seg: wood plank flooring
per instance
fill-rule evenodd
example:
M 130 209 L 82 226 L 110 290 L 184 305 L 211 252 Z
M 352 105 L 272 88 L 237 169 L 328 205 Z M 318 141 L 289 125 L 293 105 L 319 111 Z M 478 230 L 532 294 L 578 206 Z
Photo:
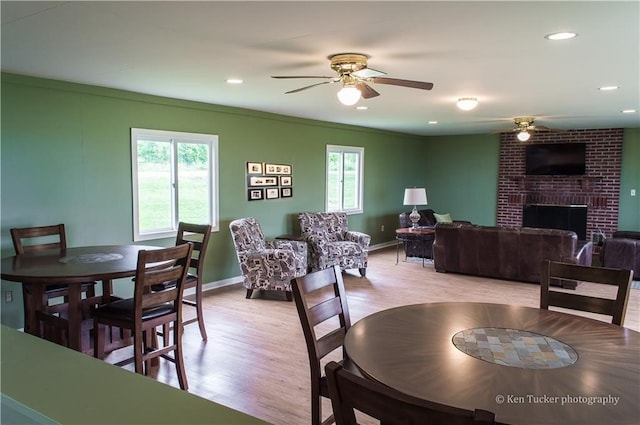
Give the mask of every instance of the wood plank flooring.
M 204 307 L 209 340 L 205 343 L 201 339 L 197 325 L 187 325 L 184 336 L 185 360 L 190 393 L 212 400 L 278 425 L 301 425 L 310 423 L 310 399 L 309 368 L 306 347 L 294 303 L 285 301 L 284 294 L 255 294 L 253 299 L 245 300 L 245 289 L 239 284 L 206 292 Z M 347 272 L 344 277 L 352 323 L 374 312 L 392 307 L 416 303 L 448 301 L 473 301 L 511 304 L 538 307 L 539 285 L 452 274 L 436 273 L 430 263 L 422 268 L 422 262 L 414 259 L 405 262 L 401 260 L 397 266 L 395 247 L 370 253 L 367 278 L 360 278 L 356 270 Z M 632 290 L 625 322 L 626 327 L 640 331 L 640 290 Z M 162 360 L 154 378 L 179 388 L 173 364 Z M 117 361 L 124 353 L 114 353 L 106 359 L 111 362 Z M 330 412 L 330 403 L 326 400 L 322 406 L 325 413 Z M 592 289 L 582 285 L 577 290 L 585 292 Z

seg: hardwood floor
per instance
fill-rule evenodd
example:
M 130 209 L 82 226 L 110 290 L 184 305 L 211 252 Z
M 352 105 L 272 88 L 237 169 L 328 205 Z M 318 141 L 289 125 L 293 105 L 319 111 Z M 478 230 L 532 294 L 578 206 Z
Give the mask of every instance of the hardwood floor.
M 212 400 L 278 425 L 301 425 L 310 423 L 310 384 L 308 359 L 303 335 L 294 304 L 285 300 L 284 294 L 255 294 L 253 299 L 245 300 L 245 290 L 240 284 L 207 292 L 204 303 L 209 342 L 202 342 L 197 325 L 187 325 L 184 336 L 185 360 L 190 393 Z M 395 247 L 370 253 L 367 278 L 360 278 L 357 270 L 348 272 L 344 277 L 352 323 L 376 311 L 406 304 L 447 301 L 473 301 L 510 304 L 538 307 L 539 285 L 435 272 L 431 263 L 422 268 L 422 262 L 414 259 L 395 265 Z M 640 290 L 632 289 L 625 321 L 625 327 L 640 331 Z M 162 360 L 154 378 L 179 388 L 173 364 Z M 106 361 L 115 362 L 122 353 L 113 353 Z M 578 292 L 592 291 L 593 287 L 579 285 Z M 322 407 L 325 413 L 330 412 L 330 404 L 326 399 Z

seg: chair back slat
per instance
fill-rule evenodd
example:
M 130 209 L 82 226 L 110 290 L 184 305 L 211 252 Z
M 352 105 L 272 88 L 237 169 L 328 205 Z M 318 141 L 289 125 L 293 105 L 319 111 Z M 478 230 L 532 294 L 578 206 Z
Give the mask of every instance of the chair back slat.
M 184 283 L 188 269 L 188 262 L 191 257 L 192 247 L 191 242 L 176 246 L 157 250 L 141 250 L 138 255 L 138 259 L 134 295 L 137 315 L 142 315 L 142 310 L 152 308 L 168 302 L 172 302 L 176 311 L 181 312 L 182 298 Z M 150 288 L 155 285 L 164 284 L 176 281 L 175 285 L 165 285 L 166 290 L 154 291 Z
M 549 305 L 575 310 L 578 310 L 606 315 L 611 315 L 615 308 L 615 300 L 611 299 L 598 298 L 594 297 L 576 294 L 571 294 L 563 292 L 551 291 L 549 294 Z
M 392 389 L 371 379 L 351 373 L 335 362 L 329 362 L 325 368 L 336 425 L 357 425 L 355 411 L 357 410 L 379 420 L 382 424 L 409 425 L 487 425 L 496 423 L 494 413 L 484 410 L 468 410 L 445 405 L 412 397 Z
M 335 273 L 332 267 L 312 273 L 307 274 L 303 279 L 299 279 L 297 280 L 299 288 L 302 294 L 308 294 L 316 291 L 331 285 L 336 278 L 334 276 Z
M 202 225 L 180 222 L 179 225 L 175 245 L 179 245 L 188 242 L 193 243 L 192 256 L 190 262 L 190 268 L 195 270 L 195 276 L 201 276 L 204 265 L 204 261 L 210 238 L 212 226 L 210 224 Z
M 346 330 L 343 328 L 338 328 L 324 335 L 317 340 L 316 345 L 316 351 L 320 359 L 343 345 L 346 333 Z
M 43 226 L 24 228 L 12 228 L 10 231 L 14 247 L 16 254 L 20 255 L 26 252 L 45 249 L 66 249 L 66 234 L 64 224 Z M 40 243 L 35 243 L 25 244 L 25 241 L 36 242 L 31 239 L 36 239 Z
M 333 317 L 340 315 L 342 312 L 342 303 L 340 297 L 335 297 L 322 302 L 312 307 L 308 308 L 309 321 L 311 325 L 315 326 Z
M 601 314 L 612 316 L 611 323 L 622 326 L 626 312 L 633 272 L 629 270 L 594 267 L 544 260 L 542 264 L 542 269 L 540 287 L 540 308 L 547 309 L 552 306 Z M 614 299 L 557 291 L 550 286 L 552 281 L 561 281 L 565 280 L 612 285 L 617 287 L 616 295 Z

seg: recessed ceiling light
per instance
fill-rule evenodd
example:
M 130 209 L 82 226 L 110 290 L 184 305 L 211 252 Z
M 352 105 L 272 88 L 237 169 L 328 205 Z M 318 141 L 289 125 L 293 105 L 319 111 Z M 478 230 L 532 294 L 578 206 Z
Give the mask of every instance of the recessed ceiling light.
M 369 108 L 366 106 L 357 106 L 356 109 L 359 110 L 366 110 Z
M 433 125 L 438 124 L 438 121 L 428 121 L 428 124 Z
M 616 86 L 603 86 L 605 87 L 600 87 L 599 90 L 604 91 L 609 91 L 616 90 L 620 87 Z
M 578 34 L 573 32 L 559 32 L 555 33 L 548 34 L 544 37 L 547 39 L 555 41 L 571 39 L 577 37 Z
M 230 78 L 225 81 L 230 84 L 242 84 L 243 82 L 243 80 L 241 79 Z
M 458 108 L 467 111 L 474 109 L 478 104 L 478 102 L 477 98 L 459 98 L 456 104 Z
M 626 109 L 621 111 L 623 113 L 634 113 L 637 111 L 634 109 Z

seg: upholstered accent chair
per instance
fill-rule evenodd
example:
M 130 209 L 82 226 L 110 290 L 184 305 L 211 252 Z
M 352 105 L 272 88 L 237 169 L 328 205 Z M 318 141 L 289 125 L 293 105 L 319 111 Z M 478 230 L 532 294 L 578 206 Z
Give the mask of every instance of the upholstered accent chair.
M 258 221 L 252 217 L 235 219 L 229 225 L 243 279 L 244 285 L 247 289 L 246 298 L 250 298 L 254 290 L 266 290 L 285 291 L 287 300 L 292 301 L 291 280 L 305 275 L 307 271 L 307 246 L 306 242 L 287 240 L 277 240 L 271 241 L 265 240 L 264 234 Z
M 298 218 L 303 239 L 309 244 L 309 265 L 313 271 L 322 270 L 335 265 L 339 265 L 341 270 L 358 269 L 362 277 L 366 277 L 366 269 L 368 262 L 368 253 L 371 237 L 367 234 L 355 231 L 349 231 L 346 213 L 307 213 L 299 213 Z

